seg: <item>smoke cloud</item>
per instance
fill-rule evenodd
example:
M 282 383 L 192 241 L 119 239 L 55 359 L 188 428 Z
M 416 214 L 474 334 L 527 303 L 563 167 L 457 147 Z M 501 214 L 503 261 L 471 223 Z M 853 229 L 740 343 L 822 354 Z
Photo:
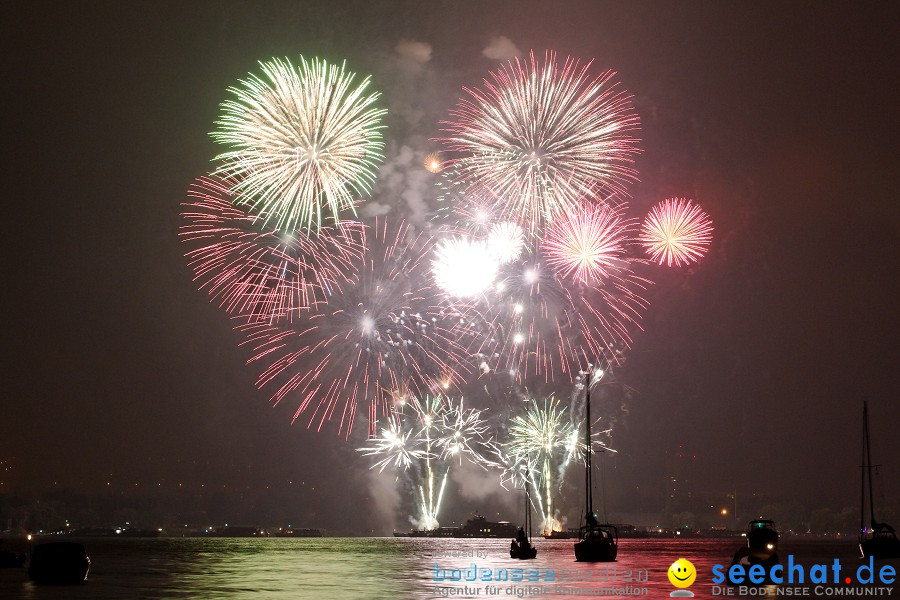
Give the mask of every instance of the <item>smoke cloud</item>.
M 422 64 L 429 62 L 431 58 L 432 49 L 429 44 L 422 42 L 410 40 L 400 40 L 395 47 L 395 52 L 403 58 Z
M 369 471 L 368 476 L 369 490 L 371 497 L 371 503 L 374 515 L 373 522 L 387 525 L 396 531 L 396 517 L 400 504 L 400 497 L 397 487 L 396 477 L 389 474 L 375 471 Z
M 407 145 L 403 145 L 392 159 L 387 162 L 381 169 L 377 194 L 379 198 L 398 198 L 406 203 L 408 209 L 406 213 L 410 221 L 416 223 L 424 223 L 430 211 L 427 197 L 434 194 L 433 176 L 424 168 L 423 164 L 425 153 L 420 150 L 415 150 Z M 376 205 L 373 210 L 383 210 L 380 214 L 384 214 L 390 210 L 389 206 L 369 201 L 366 205 L 366 209 L 370 205 Z
M 521 52 L 513 42 L 508 38 L 504 36 L 498 36 L 491 39 L 487 46 L 483 49 L 482 54 L 486 57 L 493 60 L 507 60 L 521 56 Z

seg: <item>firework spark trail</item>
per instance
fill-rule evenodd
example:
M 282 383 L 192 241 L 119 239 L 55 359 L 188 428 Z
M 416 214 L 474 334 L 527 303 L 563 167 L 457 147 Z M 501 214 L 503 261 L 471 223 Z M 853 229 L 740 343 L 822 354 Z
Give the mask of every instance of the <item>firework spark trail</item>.
M 538 497 L 543 496 L 538 502 L 543 518 L 542 527 L 546 534 L 560 526 L 553 513 L 552 494 L 554 484 L 553 465 L 561 464 L 569 456 L 571 435 L 575 427 L 564 415 L 565 409 L 560 409 L 558 401 L 549 396 L 541 403 L 533 401 L 525 414 L 514 417 L 508 431 L 509 439 L 505 445 L 505 451 L 508 456 L 507 470 L 518 470 L 522 464 L 527 478 L 526 484 L 532 485 Z
M 460 398 L 459 403 L 451 406 L 442 415 L 437 443 L 442 459 L 448 461 L 454 458 L 461 464 L 464 457 L 473 463 L 485 469 L 491 466 L 496 466 L 495 462 L 488 457 L 496 447 L 491 437 L 487 435 L 489 429 L 482 415 L 483 411 L 472 408 L 466 409 L 464 405 L 464 399 Z
M 194 273 L 194 281 L 222 308 L 233 315 L 244 317 L 251 321 L 274 321 L 284 317 L 290 319 L 325 298 L 326 294 L 339 292 L 356 273 L 356 266 L 363 254 L 363 229 L 360 223 L 346 221 L 324 228 L 311 237 L 303 233 L 286 234 L 272 229 L 259 230 L 259 223 L 242 208 L 234 205 L 231 190 L 235 181 L 212 175 L 198 178 L 188 189 L 189 201 L 182 204 L 179 236 L 190 249 L 185 254 Z
M 365 447 L 358 449 L 365 456 L 382 456 L 382 459 L 373 464 L 372 469 L 377 468 L 381 473 L 387 467 L 392 465 L 397 468 L 406 470 L 416 461 L 425 457 L 425 452 L 418 445 L 418 441 L 413 437 L 415 433 L 414 429 L 406 427 L 397 415 L 390 415 L 388 424 L 382 428 L 380 436 L 369 440 L 369 444 Z
M 653 207 L 642 224 L 640 239 L 649 257 L 660 265 L 675 266 L 687 265 L 698 260 L 704 256 L 712 239 L 712 221 L 700 207 L 688 199 L 674 198 L 667 199 Z
M 289 232 L 299 228 L 309 232 L 321 229 L 324 215 L 336 219 L 343 210 L 354 211 L 358 198 L 371 192 L 382 157 L 382 120 L 387 111 L 375 107 L 379 93 L 367 93 L 368 77 L 356 85 L 354 73 L 347 71 L 344 64 L 334 65 L 318 59 L 307 60 L 301 56 L 299 66 L 278 58 L 259 63 L 263 76 L 253 74 L 229 90 L 234 97 L 222 103 L 216 131 L 211 134 L 214 140 L 233 148 L 215 157 L 220 165 L 216 172 L 237 178 L 233 190 L 239 203 L 250 205 L 253 213 L 265 223 Z
M 420 495 L 422 499 L 422 513 L 420 521 L 425 529 L 436 529 L 439 524 L 438 518 L 446 483 L 453 457 L 461 463 L 464 456 L 473 463 L 485 468 L 496 464 L 487 457 L 496 447 L 490 438 L 484 438 L 488 428 L 481 416 L 481 410 L 465 409 L 463 398 L 456 404 L 443 396 L 435 395 L 421 400 L 414 398 L 410 405 L 420 425 L 418 436 L 423 442 L 426 449 L 424 463 L 426 486 L 420 486 Z M 439 488 L 435 497 L 435 471 L 441 471 Z
M 383 457 L 371 467 L 381 470 L 390 465 L 406 470 L 413 467 L 419 482 L 417 486 L 420 515 L 417 521 L 422 529 L 436 529 L 439 525 L 438 519 L 446 483 L 451 466 L 458 460 L 460 464 L 464 458 L 484 468 L 497 464 L 488 457 L 497 451 L 492 438 L 486 436 L 488 428 L 479 409 L 466 409 L 462 398 L 457 403 L 441 395 L 431 395 L 420 399 L 414 396 L 397 405 L 387 427 L 382 428 L 382 435 L 369 441 L 368 445 L 358 450 L 369 456 Z
M 606 193 L 623 192 L 626 182 L 636 179 L 632 158 L 639 152 L 637 139 L 631 135 L 640 125 L 628 93 L 618 88 L 610 71 L 593 78 L 587 73 L 591 63 L 580 66 L 577 60 L 568 57 L 560 67 L 554 52 L 548 52 L 542 65 L 531 53 L 527 61 L 514 60 L 483 81 L 484 89 L 463 88 L 470 98 L 461 100 L 450 114 L 456 120 L 443 122 L 447 136 L 439 140 L 458 157 L 450 161 L 455 173 L 452 184 L 464 187 L 477 183 L 490 189 L 503 203 L 504 217 L 517 220 L 528 232 L 538 231 L 556 216 L 577 205 L 579 197 L 600 185 Z
M 297 404 L 294 421 L 306 412 L 309 416 L 308 426 L 319 429 L 335 416 L 339 416 L 339 430 L 349 435 L 360 407 L 366 407 L 369 434 L 373 434 L 378 417 L 389 412 L 393 390 L 408 389 L 417 396 L 425 396 L 444 385 L 462 381 L 468 369 L 468 356 L 458 342 L 460 315 L 455 308 L 441 303 L 441 296 L 429 283 L 427 258 L 434 245 L 430 237 L 412 231 L 405 223 L 391 225 L 377 221 L 366 237 L 366 252 L 360 263 L 356 280 L 288 325 L 253 323 L 239 325 L 237 329 L 247 336 L 246 344 L 254 350 L 248 364 L 264 365 L 256 384 L 261 388 L 274 388 L 272 399 L 275 405 L 290 397 Z
M 427 491 L 420 485 L 419 489 L 422 502 L 421 509 L 420 523 L 424 529 L 430 530 L 435 529 L 439 526 L 438 515 L 444 487 L 449 468 L 445 469 L 436 503 L 434 496 L 434 470 L 432 466 L 432 458 L 436 458 L 432 445 L 433 441 L 432 434 L 438 431 L 443 417 L 448 410 L 448 406 L 440 395 L 434 395 L 421 400 L 414 398 L 411 406 L 417 417 L 420 427 L 418 435 L 423 441 L 425 449 L 424 467 Z

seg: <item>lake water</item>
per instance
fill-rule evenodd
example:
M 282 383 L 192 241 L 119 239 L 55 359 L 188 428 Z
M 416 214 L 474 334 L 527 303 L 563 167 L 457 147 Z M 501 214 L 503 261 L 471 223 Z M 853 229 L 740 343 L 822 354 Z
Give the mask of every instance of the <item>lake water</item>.
M 716 564 L 728 564 L 741 539 L 690 540 L 622 539 L 616 563 L 574 563 L 573 540 L 534 540 L 539 556 L 531 562 L 508 559 L 509 540 L 402 538 L 315 538 L 293 539 L 201 538 L 83 539 L 92 560 L 89 581 L 83 585 L 57 587 L 37 586 L 26 580 L 24 569 L 0 569 L 0 599 L 204 599 L 342 599 L 520 598 L 598 597 L 598 593 L 646 591 L 645 598 L 667 598 L 673 589 L 665 574 L 670 564 L 681 556 L 693 562 L 699 575 L 690 589 L 696 598 L 728 598 L 712 586 L 711 568 Z M 784 565 L 788 554 L 793 554 L 797 563 L 809 566 L 819 563 L 829 564 L 840 558 L 842 573 L 854 575 L 861 564 L 854 542 L 783 541 L 779 553 Z M 555 581 L 483 581 L 484 569 L 508 569 L 511 577 L 514 569 L 538 569 L 541 577 L 553 568 Z M 464 577 L 474 564 L 479 570 L 479 581 L 447 581 L 447 577 Z M 878 595 L 885 597 L 900 596 L 900 585 L 894 584 L 885 589 Z M 739 588 L 731 588 L 734 597 L 761 597 L 757 595 L 741 596 Z M 633 581 L 641 571 L 646 572 L 646 581 Z M 809 595 L 792 597 L 815 597 L 812 584 Z M 577 580 L 590 574 L 592 581 Z

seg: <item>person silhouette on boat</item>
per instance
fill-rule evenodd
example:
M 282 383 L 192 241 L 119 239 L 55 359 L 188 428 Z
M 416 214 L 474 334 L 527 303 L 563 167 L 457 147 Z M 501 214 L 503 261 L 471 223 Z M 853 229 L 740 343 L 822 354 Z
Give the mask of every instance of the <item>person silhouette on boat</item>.
M 530 548 L 530 544 L 523 528 L 520 527 L 518 530 L 516 539 L 511 541 L 511 551 L 515 551 L 524 550 Z

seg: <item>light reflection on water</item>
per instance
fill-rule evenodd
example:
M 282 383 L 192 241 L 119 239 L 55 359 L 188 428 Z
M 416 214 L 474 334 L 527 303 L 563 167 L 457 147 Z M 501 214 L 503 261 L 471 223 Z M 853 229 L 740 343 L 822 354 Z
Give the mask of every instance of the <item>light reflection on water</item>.
M 727 565 L 740 539 L 699 540 L 620 540 L 619 560 L 615 563 L 574 563 L 571 540 L 535 540 L 539 557 L 531 562 L 508 559 L 509 540 L 401 538 L 308 538 L 302 539 L 166 538 L 158 539 L 84 539 L 93 563 L 88 583 L 82 586 L 44 587 L 25 582 L 24 569 L 0 569 L 0 599 L 115 599 L 226 598 L 230 599 L 307 598 L 334 600 L 372 598 L 399 600 L 410 598 L 440 598 L 450 587 L 454 598 L 514 598 L 528 586 L 544 585 L 551 593 L 524 596 L 528 598 L 556 598 L 556 584 L 569 589 L 630 585 L 634 588 L 646 588 L 648 598 L 666 598 L 673 589 L 665 575 L 670 564 L 681 556 L 691 561 L 699 572 L 697 580 L 691 588 L 697 598 L 713 598 L 710 572 L 715 563 Z M 467 582 L 433 581 L 435 565 L 444 570 L 472 568 L 473 563 L 480 569 L 538 568 L 542 573 L 552 568 L 558 576 L 554 583 L 500 582 L 498 595 L 488 595 L 485 581 Z M 792 552 L 799 563 L 831 562 L 837 557 L 849 569 L 860 565 L 853 542 L 785 542 L 781 549 L 782 559 Z M 563 571 L 594 574 L 595 581 L 560 581 Z M 626 571 L 648 570 L 648 582 L 623 581 Z M 596 582 L 613 564 L 619 581 Z M 484 553 L 487 557 L 445 556 L 443 552 Z M 464 593 L 466 588 L 480 588 L 479 593 Z

